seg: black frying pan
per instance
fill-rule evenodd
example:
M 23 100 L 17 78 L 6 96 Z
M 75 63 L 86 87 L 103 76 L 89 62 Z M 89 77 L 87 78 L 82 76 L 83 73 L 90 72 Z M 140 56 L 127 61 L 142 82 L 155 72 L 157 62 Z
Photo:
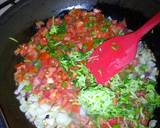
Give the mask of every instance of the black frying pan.
M 13 53 L 17 46 L 18 45 L 7 39 L 12 36 L 21 42 L 27 42 L 31 36 L 35 33 L 34 25 L 33 25 L 36 20 L 44 20 L 52 16 L 57 16 L 58 14 L 62 17 L 64 13 L 66 13 L 68 9 L 72 9 L 74 7 L 83 8 L 81 9 L 91 10 L 95 7 L 101 9 L 106 16 L 110 16 L 114 19 L 122 20 L 125 16 L 129 28 L 134 30 L 143 24 L 147 20 L 142 13 L 132 10 L 123 8 L 116 5 L 110 5 L 98 2 L 95 0 L 45 0 L 47 1 L 41 0 L 23 0 L 13 7 L 2 16 L 0 18 L 0 105 L 7 119 L 8 123 L 11 128 L 30 128 L 34 127 L 25 117 L 23 113 L 19 109 L 19 104 L 15 97 L 14 92 L 15 88 L 15 84 L 13 76 L 14 70 L 14 66 L 19 59 L 15 57 Z M 158 68 L 160 69 L 160 25 L 154 29 L 154 33 L 149 33 L 142 39 L 147 42 L 151 42 L 148 45 L 154 53 L 156 57 L 157 63 Z M 160 110 L 158 107 L 155 111 L 154 119 L 160 120 Z M 158 79 L 158 84 L 155 89 L 160 93 L 160 79 Z M 156 126 L 159 128 L 159 122 Z M 151 8 L 148 8 L 148 13 Z M 159 9 L 160 11 L 160 6 Z

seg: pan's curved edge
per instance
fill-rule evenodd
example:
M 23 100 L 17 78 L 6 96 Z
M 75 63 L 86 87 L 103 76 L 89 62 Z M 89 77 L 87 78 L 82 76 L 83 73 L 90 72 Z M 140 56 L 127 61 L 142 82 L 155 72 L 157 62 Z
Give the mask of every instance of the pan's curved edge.
M 13 6 L 12 6 L 0 16 L 0 25 L 1 25 L 6 21 L 13 15 L 18 11 L 19 11 L 19 9 L 31 3 L 32 0 L 20 0 L 20 1 Z

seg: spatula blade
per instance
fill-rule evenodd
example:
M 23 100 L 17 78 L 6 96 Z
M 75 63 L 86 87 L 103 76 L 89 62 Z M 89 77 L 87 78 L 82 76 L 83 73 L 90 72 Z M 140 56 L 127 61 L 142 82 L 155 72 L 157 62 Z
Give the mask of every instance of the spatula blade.
M 112 38 L 109 40 L 105 42 L 97 48 L 94 51 L 89 58 L 87 64 L 87 66 L 90 71 L 95 77 L 97 82 L 101 84 L 103 84 L 107 81 L 117 73 L 121 70 L 134 59 L 135 56 L 137 51 L 137 43 L 134 43 L 136 41 L 131 38 L 133 34 L 129 34 L 124 36 L 119 36 Z M 132 43 L 130 43 L 131 41 Z

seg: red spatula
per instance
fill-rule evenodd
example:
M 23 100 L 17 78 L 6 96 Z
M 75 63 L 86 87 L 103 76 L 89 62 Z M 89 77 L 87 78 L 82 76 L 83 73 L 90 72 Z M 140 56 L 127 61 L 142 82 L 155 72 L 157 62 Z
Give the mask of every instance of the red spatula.
M 141 38 L 150 30 L 156 25 L 160 23 L 160 12 L 159 12 L 154 16 L 140 28 L 136 31 L 123 36 L 117 36 L 113 38 L 112 38 L 105 42 L 97 48 L 94 51 L 89 58 L 87 64 L 87 66 L 90 71 L 95 77 L 97 82 L 101 84 L 103 84 L 106 82 L 117 73 L 121 70 L 134 59 L 135 55 L 136 55 L 138 43 Z

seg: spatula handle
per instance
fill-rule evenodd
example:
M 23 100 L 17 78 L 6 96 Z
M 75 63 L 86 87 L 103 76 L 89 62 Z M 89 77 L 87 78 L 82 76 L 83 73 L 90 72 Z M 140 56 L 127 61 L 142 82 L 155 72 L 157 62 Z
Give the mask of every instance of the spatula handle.
M 160 23 L 160 12 L 159 12 L 150 19 L 141 27 L 135 32 L 137 39 L 140 39 L 149 31 L 155 26 Z

